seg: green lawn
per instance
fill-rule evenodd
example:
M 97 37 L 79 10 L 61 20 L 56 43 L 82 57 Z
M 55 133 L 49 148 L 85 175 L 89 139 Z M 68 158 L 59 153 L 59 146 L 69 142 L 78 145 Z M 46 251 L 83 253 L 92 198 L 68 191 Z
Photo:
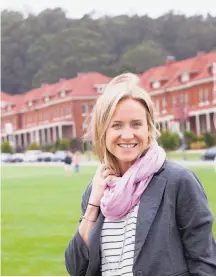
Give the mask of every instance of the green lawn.
M 167 157 L 168 159 L 179 160 L 183 160 L 183 158 L 185 155 L 185 159 L 188 160 L 201 160 L 201 153 L 193 152 L 192 153 L 188 151 L 186 151 L 185 150 L 184 155 L 183 157 L 183 153 L 180 151 L 170 151 L 172 152 L 167 152 Z
M 6 166 L 2 166 L 2 254 L 2 275 L 35 276 L 45 276 L 68 275 L 65 269 L 64 262 L 64 250 L 70 238 L 75 232 L 80 212 L 80 202 L 81 196 L 86 186 L 91 179 L 96 167 L 83 167 L 81 175 L 74 175 L 70 177 L 64 176 L 63 166 L 24 166 Z M 213 168 L 194 168 L 204 185 L 208 195 L 210 205 L 213 212 L 216 216 L 216 187 L 215 180 L 216 174 Z M 214 233 L 216 237 L 216 222 L 214 225 Z

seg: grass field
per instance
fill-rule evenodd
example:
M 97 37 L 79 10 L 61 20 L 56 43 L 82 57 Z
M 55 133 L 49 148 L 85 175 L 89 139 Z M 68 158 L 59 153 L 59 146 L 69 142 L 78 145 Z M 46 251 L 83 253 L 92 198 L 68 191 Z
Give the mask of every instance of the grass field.
M 80 213 L 80 202 L 82 193 L 94 174 L 95 167 L 83 167 L 80 175 L 74 175 L 71 177 L 64 176 L 63 166 L 6 166 L 2 166 L 2 253 L 1 257 L 2 261 L 2 275 L 35 276 L 47 276 L 68 275 L 65 269 L 64 262 L 64 252 L 65 248 L 76 229 L 78 220 Z M 212 166 L 206 168 L 193 168 L 199 177 L 207 192 L 210 206 L 216 217 L 216 174 Z M 213 228 L 215 237 L 216 237 L 216 221 Z

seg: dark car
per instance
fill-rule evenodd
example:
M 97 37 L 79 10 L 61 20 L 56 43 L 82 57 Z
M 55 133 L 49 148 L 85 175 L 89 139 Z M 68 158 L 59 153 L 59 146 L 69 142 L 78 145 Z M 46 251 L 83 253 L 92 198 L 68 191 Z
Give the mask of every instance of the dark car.
M 216 147 L 212 147 L 208 149 L 203 153 L 202 157 L 202 160 L 214 160 L 216 157 Z

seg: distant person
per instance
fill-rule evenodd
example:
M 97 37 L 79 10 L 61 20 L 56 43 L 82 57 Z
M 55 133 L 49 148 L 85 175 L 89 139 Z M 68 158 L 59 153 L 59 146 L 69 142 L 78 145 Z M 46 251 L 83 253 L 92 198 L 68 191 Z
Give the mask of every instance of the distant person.
M 80 155 L 79 151 L 76 151 L 73 156 L 74 171 L 75 173 L 79 173 L 80 171 Z
M 64 162 L 65 164 L 65 172 L 66 176 L 69 176 L 71 174 L 72 164 L 72 156 L 70 152 L 68 151 L 67 150 Z

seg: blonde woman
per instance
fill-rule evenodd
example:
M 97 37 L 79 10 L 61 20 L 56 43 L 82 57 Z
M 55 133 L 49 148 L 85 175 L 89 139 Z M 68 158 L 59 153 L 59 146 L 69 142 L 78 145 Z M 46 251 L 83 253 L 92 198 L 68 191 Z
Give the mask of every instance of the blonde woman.
M 159 134 L 156 127 L 153 104 L 149 96 L 140 86 L 139 79 L 136 75 L 127 73 L 116 77 L 108 85 L 103 95 L 98 99 L 93 112 L 91 130 L 93 145 L 101 163 L 92 181 L 84 192 L 82 202 L 82 215 L 78 229 L 65 251 L 65 259 L 66 267 L 70 275 L 109 275 L 113 276 L 134 275 L 216 275 L 216 244 L 212 234 L 213 216 L 209 209 L 205 193 L 202 186 L 195 175 L 187 169 L 166 160 L 166 154 L 156 141 Z

